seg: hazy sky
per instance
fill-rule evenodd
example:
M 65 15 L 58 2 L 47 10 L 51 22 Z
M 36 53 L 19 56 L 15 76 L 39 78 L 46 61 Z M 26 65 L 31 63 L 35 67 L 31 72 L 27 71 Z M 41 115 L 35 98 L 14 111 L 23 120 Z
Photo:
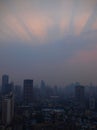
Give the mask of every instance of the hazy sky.
M 66 84 L 77 81 L 81 82 L 83 84 L 87 84 L 94 81 L 94 84 L 97 84 L 97 0 L 0 0 L 0 78 L 4 74 L 9 74 L 10 78 L 17 83 L 22 83 L 24 78 L 33 78 L 35 82 L 39 82 L 42 78 L 49 84 L 53 85 L 56 84 L 61 85 Z

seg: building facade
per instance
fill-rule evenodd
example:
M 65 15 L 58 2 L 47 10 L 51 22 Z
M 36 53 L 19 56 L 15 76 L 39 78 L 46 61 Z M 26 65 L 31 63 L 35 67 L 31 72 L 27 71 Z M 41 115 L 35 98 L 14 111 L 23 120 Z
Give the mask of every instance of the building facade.
M 85 106 L 85 87 L 80 85 L 79 85 L 75 87 L 75 99 L 78 104 L 79 109 L 80 108 L 84 108 Z
M 33 80 L 27 79 L 25 80 L 24 81 L 24 101 L 25 105 L 32 104 L 33 100 Z
M 10 94 L 2 97 L 2 122 L 4 125 L 8 125 L 12 122 L 14 115 L 14 97 L 12 93 L 10 93 Z
M 2 78 L 2 94 L 6 94 L 7 92 L 7 90 L 9 82 L 9 76 L 7 75 L 3 75 Z

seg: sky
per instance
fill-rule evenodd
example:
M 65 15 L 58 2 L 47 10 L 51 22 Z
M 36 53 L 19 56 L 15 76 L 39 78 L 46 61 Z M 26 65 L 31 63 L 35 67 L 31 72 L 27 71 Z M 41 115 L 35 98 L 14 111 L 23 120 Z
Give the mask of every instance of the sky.
M 97 86 L 97 0 L 0 0 L 0 78 L 4 74 L 8 74 L 13 81 L 17 84 L 22 84 L 23 80 L 27 78 L 28 79 L 33 79 L 37 84 L 43 79 L 47 84 L 52 85 L 63 85 L 78 81 L 82 84 L 88 84 L 92 81 Z

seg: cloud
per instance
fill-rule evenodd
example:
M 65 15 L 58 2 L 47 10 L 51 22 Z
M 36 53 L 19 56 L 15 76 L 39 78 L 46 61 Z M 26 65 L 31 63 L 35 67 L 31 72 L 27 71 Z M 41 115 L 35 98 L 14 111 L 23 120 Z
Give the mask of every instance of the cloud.
M 24 41 L 29 41 L 30 39 L 30 38 L 23 26 L 17 18 L 13 15 L 10 14 L 6 16 L 5 21 L 4 21 L 6 26 L 8 27 L 3 29 L 5 29 L 5 31 L 8 31 L 10 35 L 10 38 L 13 39 L 15 38 L 16 40 L 16 38 Z M 5 33 L 9 34 L 6 32 L 5 32 Z
M 33 35 L 40 39 L 45 39 L 46 36 L 49 28 L 51 28 L 52 24 L 53 24 L 51 19 L 47 18 L 49 17 L 44 17 L 44 16 L 37 14 L 39 15 L 35 14 L 33 15 L 35 16 L 28 15 L 25 17 L 24 22 L 27 27 L 32 34 Z
M 87 22 L 84 27 L 82 32 L 86 32 L 90 30 L 91 30 L 93 24 L 97 18 L 97 14 L 96 16 L 97 12 L 97 0 L 92 0 L 94 1 L 89 1 L 90 8 L 88 9 L 91 10 L 90 16 L 87 21 Z
M 7 37 L 13 39 L 16 37 L 20 40 L 33 42 L 33 39 L 37 39 L 37 43 L 38 41 L 45 42 L 45 44 L 47 39 L 52 39 L 52 36 L 49 34 L 52 34 L 52 29 L 53 31 L 53 35 L 56 35 L 56 31 L 55 33 L 56 29 L 56 25 L 59 30 L 57 29 L 58 32 L 56 37 L 63 37 L 66 33 L 80 35 L 80 34 L 85 28 L 85 27 L 88 23 L 89 18 L 91 17 L 91 13 L 97 0 L 90 1 L 84 1 L 68 0 L 70 1 L 65 0 L 57 1 L 53 0 L 52 2 L 45 1 L 43 0 L 40 2 L 39 0 L 35 1 L 28 0 L 28 1 L 19 0 L 15 1 L 9 0 L 9 2 L 5 2 L 1 1 L 2 5 L 5 9 L 1 8 L 0 16 L 4 23 L 2 24 L 1 29 L 4 33 L 5 31 L 5 40 L 6 38 Z M 53 41 L 55 37 L 56 36 L 54 36 Z M 3 38 L 2 34 L 1 35 Z M 6 25 L 6 29 L 5 27 Z
M 87 64 L 85 65 L 88 65 L 92 63 L 96 63 L 97 65 L 97 55 L 96 57 L 97 53 L 97 45 L 96 47 L 90 50 L 82 50 L 78 51 L 76 55 L 74 56 L 72 57 L 74 58 L 69 59 L 69 62 L 72 64 L 78 64 L 79 66 Z
M 89 19 L 90 15 L 90 13 L 88 12 L 86 13 L 85 11 L 84 13 L 79 15 L 78 13 L 78 15 L 75 19 L 74 25 L 75 27 L 75 31 L 76 35 L 80 35 L 83 30 L 83 29 L 86 24 L 88 19 Z
M 36 78 L 39 73 L 39 78 L 41 78 L 41 75 L 51 80 L 61 82 L 62 78 L 64 82 L 64 76 L 70 79 L 75 79 L 79 76 L 79 79 L 81 79 L 79 75 L 83 76 L 85 70 L 90 73 L 93 71 L 86 68 L 88 66 L 94 70 L 95 70 L 97 63 L 96 53 L 97 47 L 96 48 L 97 42 L 97 12 L 97 6 L 96 4 L 97 0 L 50 0 L 52 1 L 46 0 L 1 0 L 0 3 L 0 57 L 1 61 L 0 70 L 9 72 L 19 70 L 21 77 L 29 73 L 33 73 Z M 94 65 L 94 68 L 91 66 Z M 67 79 L 66 79 L 66 80 L 71 81 Z
M 93 30 L 97 30 L 97 20 L 93 23 L 92 28 Z

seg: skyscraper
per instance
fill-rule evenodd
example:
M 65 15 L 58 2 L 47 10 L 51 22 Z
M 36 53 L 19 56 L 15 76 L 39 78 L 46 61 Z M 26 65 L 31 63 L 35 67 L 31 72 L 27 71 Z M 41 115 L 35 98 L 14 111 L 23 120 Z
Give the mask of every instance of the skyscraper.
M 82 108 L 84 108 L 85 104 L 84 105 L 85 101 L 84 103 L 85 97 L 85 90 L 84 86 L 79 85 L 75 87 L 75 98 L 77 102 L 79 107 Z
M 90 97 L 89 100 L 89 108 L 90 110 L 94 110 L 95 108 L 95 98 L 94 97 Z
M 94 110 L 95 108 L 96 103 L 95 105 L 96 102 L 95 99 L 95 90 L 96 92 L 95 87 L 94 88 L 91 82 L 90 86 L 89 91 L 89 108 L 90 110 Z
M 2 93 L 5 94 L 6 94 L 7 89 L 9 82 L 9 76 L 7 75 L 3 75 L 2 78 Z
M 2 122 L 4 125 L 8 125 L 12 122 L 14 115 L 14 98 L 12 93 L 8 94 L 10 95 L 3 96 L 2 101 Z
M 33 99 L 33 80 L 27 79 L 25 80 L 24 81 L 24 103 L 27 105 L 32 103 Z

